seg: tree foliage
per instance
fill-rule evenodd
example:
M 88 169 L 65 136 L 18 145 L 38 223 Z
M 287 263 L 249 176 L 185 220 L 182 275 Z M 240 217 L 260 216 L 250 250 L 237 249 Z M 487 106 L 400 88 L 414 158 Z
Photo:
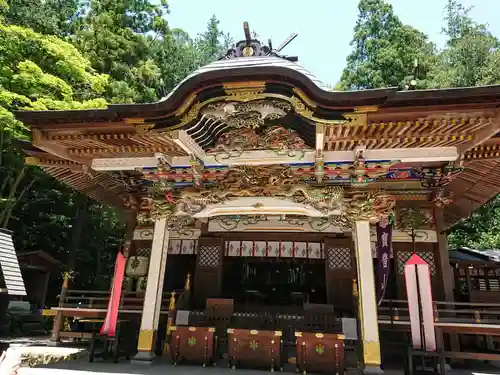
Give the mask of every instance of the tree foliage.
M 416 72 L 417 84 L 415 88 L 435 88 L 462 87 L 495 84 L 500 84 L 500 72 L 498 68 L 500 61 L 499 38 L 491 33 L 486 25 L 475 22 L 470 16 L 469 10 L 455 0 L 448 0 L 443 21 L 443 32 L 447 38 L 444 48 L 438 50 L 424 34 L 408 25 L 404 25 L 394 13 L 392 6 L 383 0 L 360 0 L 358 20 L 354 29 L 354 36 L 352 41 L 353 51 L 347 58 L 347 65 L 341 77 L 340 89 L 365 89 L 394 86 L 407 87 L 409 79 L 413 79 L 415 73 L 413 61 L 418 60 L 418 68 Z M 455 226 L 449 236 L 450 246 L 467 246 L 479 248 L 500 248 L 500 201 L 498 197 Z
M 107 279 L 100 277 L 112 273 L 114 255 L 123 233 L 124 226 L 117 213 L 110 208 L 91 200 L 61 184 L 38 169 L 25 167 L 18 143 L 31 137 L 28 130 L 13 117 L 13 110 L 28 110 L 102 108 L 111 103 L 151 102 L 167 95 L 179 82 L 196 68 L 217 58 L 233 43 L 231 37 L 223 32 L 215 15 L 208 21 L 206 31 L 194 37 L 181 30 L 168 27 L 168 3 L 148 0 L 0 0 L 0 225 L 14 230 L 17 248 L 21 250 L 43 250 L 75 268 L 78 275 L 75 281 L 78 287 L 106 287 Z M 420 31 L 402 22 L 394 13 L 392 6 L 383 0 L 360 0 L 358 21 L 355 26 L 352 43 L 353 51 L 348 57 L 338 88 L 345 89 L 365 89 L 394 86 L 403 86 L 414 70 L 414 60 L 418 61 L 417 88 L 465 86 L 500 83 L 498 39 L 484 26 L 471 19 L 468 10 L 452 0 L 447 5 L 443 29 L 449 40 L 441 51 Z M 450 243 L 498 247 L 500 241 L 494 234 L 500 223 L 497 199 L 460 223 L 450 236 Z
M 412 69 L 415 59 L 420 63 L 419 78 L 423 78 L 429 66 L 433 61 L 435 47 L 428 39 L 426 35 L 412 27 L 404 24 L 394 13 L 392 5 L 382 0 L 360 0 L 358 7 L 359 13 L 351 43 L 353 50 L 347 58 L 347 65 L 343 72 L 341 79 L 341 88 L 348 90 L 367 89 L 399 86 Z
M 169 29 L 166 19 L 168 9 L 167 4 L 144 0 L 93 0 L 86 2 L 75 0 L 11 0 L 4 2 L 0 1 L 0 226 L 14 231 L 17 250 L 43 250 L 75 269 L 77 275 L 75 282 L 78 288 L 106 288 L 113 270 L 115 254 L 124 233 L 122 218 L 111 208 L 91 200 L 57 181 L 39 169 L 25 166 L 18 142 L 30 140 L 29 130 L 13 117 L 14 110 L 38 110 L 104 108 L 109 103 L 145 102 L 154 101 L 165 95 L 188 74 L 200 65 L 218 56 L 208 46 L 220 46 L 224 41 L 217 20 L 213 18 L 208 32 L 193 39 L 181 29 Z

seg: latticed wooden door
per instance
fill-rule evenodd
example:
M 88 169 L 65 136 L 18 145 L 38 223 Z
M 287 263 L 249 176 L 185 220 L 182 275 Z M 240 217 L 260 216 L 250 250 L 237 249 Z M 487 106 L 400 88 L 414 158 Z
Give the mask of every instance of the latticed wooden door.
M 193 290 L 195 303 L 200 306 L 205 306 L 206 298 L 220 297 L 222 290 L 222 283 L 223 243 L 222 238 L 205 238 L 201 237 L 198 241 L 197 259 L 195 277 L 195 281 Z
M 325 275 L 327 303 L 333 304 L 335 310 L 343 310 L 350 311 L 353 309 L 352 286 L 352 279 L 356 277 L 356 270 L 352 237 L 347 238 L 325 238 L 324 242 L 325 264 Z
M 439 263 L 439 256 L 437 246 L 435 243 L 416 243 L 416 252 L 429 266 L 433 296 L 435 300 L 443 298 L 444 293 L 440 266 Z M 397 280 L 398 298 L 402 299 L 406 299 L 406 291 L 404 271 L 404 266 L 413 253 L 412 247 L 412 243 L 393 243 L 395 269 L 396 267 Z

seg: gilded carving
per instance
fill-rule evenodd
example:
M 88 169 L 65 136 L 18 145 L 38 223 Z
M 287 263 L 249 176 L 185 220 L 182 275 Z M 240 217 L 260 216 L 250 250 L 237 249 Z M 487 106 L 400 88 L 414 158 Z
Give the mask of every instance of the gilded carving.
M 346 213 L 352 221 L 365 220 L 375 223 L 384 218 L 387 218 L 393 215 L 393 212 L 396 202 L 393 196 L 380 191 L 368 191 L 366 192 L 357 192 L 353 194 L 349 203 Z
M 306 106 L 302 100 L 297 97 L 293 96 L 290 100 L 291 103 L 296 113 L 304 117 L 309 119 L 313 119 L 313 111 Z
M 352 126 L 356 126 L 361 127 L 366 126 L 368 122 L 367 115 L 366 113 L 345 113 L 347 114 L 343 114 L 343 117 L 347 119 L 346 125 L 347 124 L 348 124 Z
M 314 187 L 308 184 L 302 183 L 294 185 L 287 191 L 282 193 L 286 197 L 291 197 L 294 202 L 298 203 L 302 203 L 307 206 L 311 206 L 326 214 L 330 213 L 333 211 L 340 211 L 343 209 L 344 197 L 344 192 L 342 187 L 338 186 L 334 186 Z
M 207 117 L 216 120 L 221 120 L 232 128 L 257 128 L 263 126 L 265 120 L 275 120 L 283 118 L 290 110 L 291 106 L 287 101 L 280 99 L 263 99 L 243 102 L 229 101 L 210 104 L 203 108 L 201 112 Z
M 309 98 L 303 91 L 297 88 L 293 88 L 293 92 L 305 103 L 309 106 L 309 107 L 314 108 L 316 107 L 316 103 Z
M 177 110 L 175 113 L 178 116 L 182 115 L 191 105 L 195 100 L 196 98 L 196 94 L 191 94 L 183 103 Z
M 224 154 L 246 150 L 270 149 L 278 151 L 295 150 L 300 150 L 309 148 L 301 137 L 294 131 L 286 129 L 281 126 L 276 125 L 264 129 L 260 134 L 254 128 L 235 129 L 222 134 L 219 138 L 215 146 L 211 151 L 219 154 L 224 153 Z
M 235 166 L 217 180 L 215 187 L 205 188 L 187 188 L 180 190 L 174 189 L 173 183 L 162 180 L 155 181 L 148 197 L 143 197 L 138 204 L 140 213 L 138 218 L 142 221 L 153 220 L 160 217 L 176 218 L 176 224 L 182 217 L 188 217 L 201 211 L 208 205 L 221 203 L 230 198 L 241 197 L 280 197 L 315 208 L 326 215 L 337 215 L 345 210 L 343 188 L 338 186 L 329 186 L 317 187 L 301 182 L 301 177 L 295 174 L 289 166 L 273 165 L 271 166 Z
M 436 207 L 441 208 L 445 207 L 453 202 L 453 195 L 452 191 L 445 190 L 444 188 L 440 188 L 435 192 L 433 197 L 432 200 Z
M 182 126 L 187 124 L 196 119 L 199 113 L 202 106 L 202 103 L 198 102 L 196 102 L 185 114 L 181 119 L 180 126 Z
M 224 90 L 228 96 L 228 100 L 232 100 L 237 101 L 246 102 L 264 98 L 263 94 L 265 87 L 265 83 L 257 82 L 252 84 L 250 83 L 238 83 L 230 85 L 224 85 Z

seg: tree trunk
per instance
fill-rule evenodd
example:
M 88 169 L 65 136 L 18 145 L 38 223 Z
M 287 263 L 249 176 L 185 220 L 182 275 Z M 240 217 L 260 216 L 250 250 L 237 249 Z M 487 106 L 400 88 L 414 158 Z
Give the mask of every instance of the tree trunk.
M 81 243 L 81 240 L 86 221 L 88 214 L 88 202 L 86 197 L 79 197 L 78 200 L 76 213 L 72 228 L 71 240 L 67 264 L 71 270 L 75 270 L 77 257 L 77 253 Z

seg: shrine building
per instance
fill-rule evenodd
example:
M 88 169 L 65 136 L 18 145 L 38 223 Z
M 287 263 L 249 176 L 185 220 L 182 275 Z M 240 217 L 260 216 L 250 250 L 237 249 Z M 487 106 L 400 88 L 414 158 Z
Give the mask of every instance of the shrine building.
M 500 86 L 434 90 L 405 90 L 394 88 L 354 91 L 332 91 L 292 58 L 250 37 L 240 42 L 222 58 L 196 70 L 176 86 L 166 97 L 155 103 L 109 105 L 107 109 L 58 111 L 24 111 L 16 115 L 32 131 L 32 145 L 25 148 L 26 164 L 38 166 L 53 177 L 97 201 L 115 207 L 131 223 L 124 245 L 129 261 L 123 291 L 142 293 L 137 347 L 139 360 L 152 358 L 162 321 L 164 294 L 183 289 L 186 278 L 190 274 L 190 295 L 186 310 L 201 311 L 215 301 L 230 301 L 231 312 L 292 311 L 299 315 L 308 309 L 327 307 L 337 319 L 349 318 L 359 320 L 359 346 L 365 369 L 381 367 L 381 323 L 377 318 L 382 300 L 406 300 L 404 265 L 415 252 L 428 264 L 434 301 L 454 301 L 455 285 L 445 231 L 500 193 Z

